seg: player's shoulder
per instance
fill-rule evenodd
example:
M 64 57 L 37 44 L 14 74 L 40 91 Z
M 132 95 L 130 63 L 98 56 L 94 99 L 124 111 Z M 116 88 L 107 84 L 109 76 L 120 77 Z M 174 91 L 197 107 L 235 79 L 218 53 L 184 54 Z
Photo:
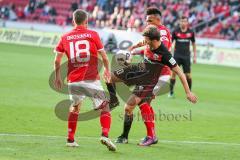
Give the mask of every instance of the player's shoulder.
M 65 38 L 73 34 L 74 34 L 74 30 L 71 30 L 67 32 L 62 34 L 61 38 Z
M 169 28 L 164 25 L 160 25 L 159 27 L 158 25 L 158 28 L 160 32 L 161 35 L 166 35 L 170 34 L 170 30 L 168 29 Z
M 93 35 L 98 35 L 98 32 L 94 30 L 90 29 L 86 29 L 86 32 Z

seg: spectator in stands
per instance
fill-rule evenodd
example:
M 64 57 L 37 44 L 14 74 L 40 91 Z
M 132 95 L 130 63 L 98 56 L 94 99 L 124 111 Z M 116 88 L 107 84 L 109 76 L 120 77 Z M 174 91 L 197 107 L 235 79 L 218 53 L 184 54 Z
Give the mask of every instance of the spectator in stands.
M 29 0 L 28 9 L 28 10 L 31 14 L 35 11 L 36 5 L 36 0 Z
M 205 22 L 215 17 L 220 17 L 219 21 L 221 20 L 230 14 L 230 9 L 235 6 L 239 4 L 239 0 L 205 0 L 158 0 L 90 0 L 70 0 L 72 1 L 65 0 L 70 4 L 69 12 L 69 16 L 61 7 L 58 16 L 57 15 L 58 8 L 54 9 L 51 5 L 52 1 L 42 0 L 28 0 L 28 3 L 24 9 L 18 7 L 16 11 L 15 9 L 11 11 L 9 7 L 3 6 L 1 8 L 1 18 L 7 19 L 11 17 L 12 20 L 16 20 L 14 13 L 20 18 L 26 17 L 32 19 L 38 19 L 44 22 L 49 18 L 51 23 L 61 21 L 61 22 L 57 24 L 70 24 L 72 23 L 72 19 L 71 15 L 74 10 L 81 8 L 89 12 L 89 24 L 96 27 L 105 27 L 105 26 L 116 29 L 124 29 L 140 31 L 144 26 L 144 13 L 147 7 L 151 6 L 155 6 L 162 11 L 162 19 L 163 23 L 171 29 L 175 28 L 177 24 L 177 20 L 180 16 L 184 15 L 189 17 L 189 21 L 191 26 L 195 26 L 201 22 Z M 220 34 L 230 38 L 231 38 L 232 32 L 237 32 L 237 29 L 233 27 L 229 30 L 222 29 Z M 239 20 L 237 15 L 236 21 L 230 23 L 237 23 Z M 39 10 L 43 9 L 38 16 Z M 44 14 L 45 16 L 42 20 L 41 18 Z M 203 28 L 198 29 L 206 28 L 204 23 Z M 62 23 L 63 18 L 65 23 Z M 223 16 L 219 16 L 220 13 Z M 5 1 L 10 1 L 8 0 L 2 0 Z
M 22 7 L 20 6 L 19 5 L 16 11 L 16 14 L 18 18 L 18 19 L 22 19 L 25 18 L 24 11 Z
M 9 7 L 9 15 L 8 19 L 12 21 L 16 21 L 17 20 L 17 16 L 15 12 L 15 5 L 13 4 L 12 3 Z
M 36 8 L 42 9 L 46 6 L 44 5 L 47 5 L 47 1 L 45 0 L 40 0 L 38 1 L 36 6 L 38 7 Z
M 76 11 L 74 10 L 78 9 L 79 5 L 78 7 L 78 0 L 75 0 L 71 5 L 71 11 Z
M 9 15 L 9 8 L 7 6 L 3 6 L 2 5 L 1 10 L 0 14 L 1 12 L 0 16 L 1 14 L 1 19 L 8 19 Z

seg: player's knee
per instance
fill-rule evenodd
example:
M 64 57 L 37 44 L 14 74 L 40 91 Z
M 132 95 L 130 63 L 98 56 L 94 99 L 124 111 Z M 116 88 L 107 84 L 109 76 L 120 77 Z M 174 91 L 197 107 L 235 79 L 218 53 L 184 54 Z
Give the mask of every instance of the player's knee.
M 109 102 L 108 101 L 104 101 L 99 108 L 100 110 L 101 108 L 102 112 L 110 112 Z
M 80 111 L 80 104 L 76 104 L 78 105 L 72 105 L 70 108 L 70 112 L 72 112 L 79 113 Z
M 132 114 L 133 110 L 130 106 L 125 106 L 125 113 L 129 115 Z

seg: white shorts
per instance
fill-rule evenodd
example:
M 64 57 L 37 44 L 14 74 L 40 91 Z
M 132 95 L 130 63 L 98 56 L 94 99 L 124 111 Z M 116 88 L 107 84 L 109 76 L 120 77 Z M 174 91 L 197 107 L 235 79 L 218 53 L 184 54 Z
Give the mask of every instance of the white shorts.
M 75 106 L 82 102 L 84 98 L 88 97 L 91 98 L 91 99 L 93 103 L 93 108 L 95 109 L 99 107 L 103 102 L 108 101 L 102 86 L 100 80 L 96 80 L 90 81 L 92 80 L 85 80 L 87 81 L 82 81 L 70 83 L 68 83 L 69 95 L 73 106 Z
M 153 93 L 155 96 L 158 95 L 159 92 L 161 88 L 165 87 L 166 83 L 167 84 L 171 77 L 170 75 L 162 75 L 164 76 L 160 76 L 158 82 L 155 86 L 153 90 Z

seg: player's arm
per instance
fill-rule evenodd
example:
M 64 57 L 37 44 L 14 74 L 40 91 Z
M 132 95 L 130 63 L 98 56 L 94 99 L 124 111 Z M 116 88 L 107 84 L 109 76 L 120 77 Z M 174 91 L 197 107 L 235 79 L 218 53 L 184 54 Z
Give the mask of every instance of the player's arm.
M 62 85 L 61 74 L 60 66 L 61 68 L 61 61 L 64 53 L 58 52 L 56 52 L 54 62 L 54 67 L 55 77 L 54 84 L 57 89 L 61 89 Z
M 127 49 L 129 50 L 130 51 L 131 51 L 137 48 L 141 47 L 145 45 L 145 42 L 143 41 L 138 42 L 137 44 L 133 45 Z
M 195 103 L 197 102 L 197 97 L 190 91 L 185 75 L 182 71 L 180 67 L 177 64 L 175 60 L 172 56 L 170 52 L 162 45 L 162 50 L 160 51 L 164 54 L 161 55 L 163 55 L 162 60 L 163 64 L 167 65 L 168 66 L 177 74 L 180 79 L 186 94 L 187 98 L 190 102 Z
M 130 51 L 130 55 L 127 61 L 126 61 L 129 65 L 131 63 L 134 55 L 139 55 L 143 56 L 144 54 L 145 46 L 140 47 L 133 49 L 135 50 Z
M 55 77 L 54 84 L 57 89 L 61 89 L 62 86 L 61 73 L 60 69 L 61 65 L 61 61 L 63 56 L 65 52 L 64 46 L 63 43 L 63 37 L 61 37 L 57 45 L 54 50 L 55 53 L 54 66 Z
M 109 83 L 110 81 L 111 76 L 109 68 L 109 63 L 107 55 L 101 40 L 97 32 L 95 32 L 95 39 L 94 37 L 95 43 L 98 51 L 98 55 L 99 53 L 101 57 L 103 62 L 104 68 L 104 75 L 103 75 L 106 82 Z
M 187 96 L 187 99 L 193 103 L 196 103 L 197 101 L 197 97 L 190 91 L 186 78 L 185 74 L 184 74 L 181 69 L 177 64 L 176 66 L 171 69 L 178 75 L 178 76 L 181 81 L 182 84 L 184 89 Z
M 104 77 L 107 83 L 108 82 L 109 84 L 111 76 L 109 67 L 109 63 L 107 55 L 105 50 L 103 49 L 98 51 L 102 59 L 104 67 Z

